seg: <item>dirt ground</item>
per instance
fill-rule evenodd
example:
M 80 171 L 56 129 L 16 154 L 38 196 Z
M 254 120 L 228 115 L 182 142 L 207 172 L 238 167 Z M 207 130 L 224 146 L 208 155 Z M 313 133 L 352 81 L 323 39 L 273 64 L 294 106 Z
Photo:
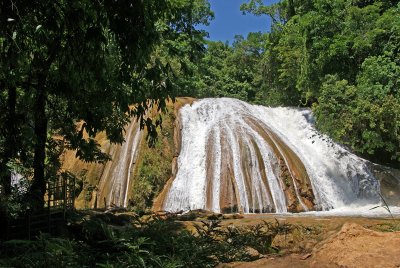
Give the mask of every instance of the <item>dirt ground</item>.
M 295 226 L 286 234 L 277 236 L 272 244 L 280 250 L 280 254 L 268 255 L 254 262 L 240 263 L 220 264 L 218 268 L 226 268 L 230 267 L 243 268 L 265 267 L 278 268 L 292 267 L 297 268 L 309 267 L 313 268 L 336 267 L 346 268 L 351 267 L 361 268 L 368 267 L 391 267 L 400 268 L 400 218 L 395 219 L 389 218 L 343 217 L 276 217 L 269 215 L 247 215 L 244 219 L 227 220 L 223 221 L 223 225 L 248 225 L 260 223 L 264 221 L 278 221 L 281 225 Z

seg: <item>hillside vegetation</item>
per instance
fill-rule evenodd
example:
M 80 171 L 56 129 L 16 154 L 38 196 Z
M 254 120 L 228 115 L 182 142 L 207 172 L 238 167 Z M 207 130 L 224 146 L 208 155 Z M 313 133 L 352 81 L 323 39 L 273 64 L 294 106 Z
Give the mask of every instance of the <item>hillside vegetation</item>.
M 162 207 L 155 197 L 164 195 L 176 170 L 176 160 L 179 153 L 179 138 L 175 127 L 178 108 L 194 98 L 215 97 L 231 97 L 262 105 L 307 107 L 313 109 L 318 129 L 367 159 L 400 169 L 400 4 L 398 0 L 282 0 L 270 6 L 265 5 L 263 0 L 243 0 L 242 12 L 272 18 L 272 27 L 264 32 L 254 32 L 245 37 L 238 35 L 233 43 L 207 41 L 207 32 L 200 25 L 207 25 L 215 16 L 208 0 L 148 0 L 144 1 L 110 0 L 1 0 L 0 8 L 0 267 L 214 267 L 218 264 L 239 261 L 248 261 L 281 251 L 283 247 L 274 244 L 275 238 L 282 240 L 286 247 L 294 249 L 304 237 L 311 237 L 315 243 L 301 248 L 300 252 L 308 252 L 318 242 L 314 235 L 329 234 L 318 227 L 328 225 L 331 220 L 316 222 L 315 228 L 271 220 L 254 222 L 251 218 L 243 219 L 243 227 L 234 221 L 220 222 L 227 215 L 211 214 L 199 219 L 194 212 L 180 216 L 174 214 L 148 215 L 148 210 Z M 51 198 L 73 203 L 73 194 L 79 194 L 76 204 L 80 208 L 100 208 L 106 198 L 97 199 L 98 186 L 105 166 L 112 160 L 114 149 L 124 145 L 126 130 L 133 123 L 145 133 L 134 170 L 123 169 L 134 174 L 134 178 L 121 188 L 129 189 L 128 208 L 137 212 L 114 214 L 93 210 L 68 212 L 51 208 Z M 388 260 L 383 266 L 398 260 L 398 232 L 388 236 L 382 235 L 377 244 L 369 244 Z M 399 202 L 398 194 L 398 171 L 388 172 L 389 168 L 379 167 L 386 181 L 382 184 L 383 194 L 388 194 L 391 202 Z M 377 234 L 361 229 L 360 247 Z M 332 252 L 327 264 L 337 260 L 348 248 L 336 254 L 328 247 L 319 256 Z M 392 231 L 399 231 L 395 217 L 392 222 L 382 221 Z M 68 181 L 76 185 L 64 184 L 51 194 L 49 186 Z M 341 233 L 333 246 L 344 244 Z M 185 224 L 188 219 L 197 219 L 197 224 Z M 34 221 L 44 224 L 31 230 Z M 371 256 L 359 259 L 365 263 Z M 351 258 L 342 263 L 354 263 Z
M 250 33 L 247 37 L 237 36 L 231 45 L 220 42 L 207 42 L 207 49 L 203 57 L 197 62 L 194 77 L 182 81 L 182 89 L 185 94 L 201 97 L 216 96 L 228 96 L 263 105 L 280 106 L 304 106 L 314 108 L 317 127 L 337 141 L 350 147 L 359 154 L 373 161 L 396 167 L 400 165 L 400 25 L 400 8 L 399 1 L 378 0 L 374 1 L 348 0 L 319 0 L 313 1 L 285 0 L 271 6 L 265 6 L 261 0 L 251 0 L 241 6 L 242 12 L 265 16 L 270 16 L 273 22 L 270 34 Z

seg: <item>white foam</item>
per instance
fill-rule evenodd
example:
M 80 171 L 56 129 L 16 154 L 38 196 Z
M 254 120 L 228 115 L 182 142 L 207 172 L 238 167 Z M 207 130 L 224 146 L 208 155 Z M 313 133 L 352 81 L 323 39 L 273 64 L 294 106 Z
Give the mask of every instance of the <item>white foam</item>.
M 313 117 L 310 110 L 293 108 L 272 108 L 253 105 L 234 99 L 222 98 L 218 99 L 204 99 L 181 108 L 180 113 L 182 124 L 182 136 L 181 150 L 178 160 L 178 171 L 169 191 L 164 209 L 170 211 L 201 209 L 206 208 L 206 144 L 211 134 L 217 148 L 220 138 L 223 129 L 233 155 L 234 174 L 244 212 L 250 212 L 251 208 L 247 196 L 244 184 L 244 179 L 240 165 L 241 158 L 238 141 L 241 136 L 246 142 L 246 137 L 251 137 L 256 143 L 261 152 L 277 212 L 286 212 L 286 204 L 282 188 L 269 162 L 275 160 L 271 149 L 263 140 L 246 122 L 244 118 L 252 118 L 273 132 L 293 151 L 299 156 L 307 170 L 311 181 L 318 208 L 336 213 L 348 211 L 356 211 L 363 206 L 379 203 L 379 184 L 368 168 L 365 161 L 348 151 L 343 147 L 315 130 Z M 252 171 L 253 187 L 253 197 L 266 199 L 265 189 L 260 184 L 260 174 Z M 219 185 L 219 178 L 218 173 L 221 165 L 216 164 L 214 170 L 213 185 Z M 219 203 L 214 201 L 220 197 L 214 197 L 212 207 L 213 211 L 220 212 Z M 214 159 L 224 159 L 220 149 L 216 148 Z M 213 188 L 213 195 L 219 195 L 221 189 Z M 249 151 L 255 152 L 249 144 Z M 253 156 L 252 161 L 257 162 Z

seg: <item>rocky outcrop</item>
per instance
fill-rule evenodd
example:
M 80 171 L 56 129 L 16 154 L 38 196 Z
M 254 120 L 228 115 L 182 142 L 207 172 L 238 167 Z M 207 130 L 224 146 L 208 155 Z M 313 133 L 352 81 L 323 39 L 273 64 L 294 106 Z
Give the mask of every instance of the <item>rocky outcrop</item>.
M 180 153 L 181 141 L 181 123 L 179 115 L 179 109 L 183 106 L 187 104 L 191 104 L 196 99 L 190 98 L 178 98 L 173 105 L 173 112 L 174 116 L 173 125 L 173 156 L 171 166 L 171 172 L 172 172 L 171 176 L 167 181 L 164 186 L 162 190 L 156 197 L 153 203 L 152 210 L 155 212 L 162 211 L 164 207 L 164 203 L 167 197 L 168 192 L 175 177 L 177 172 L 178 167 L 177 163 L 178 157 Z
M 67 151 L 62 155 L 63 170 L 70 172 L 76 176 L 81 185 L 81 189 L 80 193 L 77 197 L 75 204 L 77 208 L 94 208 L 125 207 L 133 204 L 132 197 L 137 196 L 148 195 L 148 193 L 137 193 L 143 190 L 139 187 L 135 187 L 139 178 L 141 169 L 145 166 L 154 163 L 146 163 L 148 159 L 144 159 L 142 155 L 145 153 L 149 155 L 162 155 L 171 154 L 163 152 L 170 150 L 174 156 L 172 162 L 172 173 L 176 174 L 176 160 L 179 153 L 180 138 L 179 121 L 175 121 L 175 130 L 173 134 L 176 147 L 172 149 L 168 142 L 162 141 L 171 133 L 165 133 L 159 128 L 159 138 L 163 145 L 156 148 L 149 148 L 147 143 L 144 138 L 147 134 L 145 130 L 140 131 L 138 124 L 134 118 L 130 124 L 126 126 L 125 141 L 123 144 L 111 144 L 107 139 L 105 133 L 99 133 L 95 139 L 99 144 L 102 151 L 108 154 L 112 159 L 105 163 L 89 163 L 79 160 L 75 155 L 76 151 Z M 181 106 L 192 102 L 193 98 L 179 98 L 174 102 L 168 102 L 167 107 L 172 113 L 163 117 L 173 117 L 165 120 L 168 124 L 178 117 L 177 112 Z M 167 162 L 169 167 L 172 159 L 168 158 L 163 160 Z M 153 110 L 151 116 L 155 117 L 159 113 Z M 165 177 L 167 177 L 171 170 L 165 170 Z M 158 196 L 159 192 L 153 192 L 152 196 Z M 164 129 L 169 129 L 168 126 Z
M 300 253 L 296 251 L 292 251 L 292 245 L 290 244 L 289 254 L 263 256 L 265 257 L 252 262 L 241 262 L 220 264 L 216 267 L 223 268 L 253 268 L 264 267 L 285 268 L 289 267 L 304 268 L 344 268 L 375 267 L 373 268 L 388 267 L 395 268 L 400 267 L 400 250 L 398 246 L 400 243 L 400 232 L 380 232 L 367 229 L 353 222 L 347 222 L 341 227 L 340 231 L 328 231 L 333 234 L 319 242 L 314 248 L 309 251 Z M 366 225 L 370 225 L 369 221 Z
M 175 211 L 193 209 L 204 209 L 224 213 L 250 213 L 301 212 L 315 209 L 315 199 L 311 182 L 304 164 L 296 152 L 271 129 L 267 125 L 247 111 L 241 111 L 242 105 L 237 111 L 227 112 L 218 104 L 214 106 L 201 105 L 206 100 L 197 102 L 190 107 L 186 106 L 175 122 L 183 136 L 179 138 L 178 152 L 179 168 L 173 160 L 174 174 L 173 179 L 168 182 L 162 193 L 157 199 L 155 208 Z M 227 100 L 223 100 L 226 104 L 231 102 Z
M 76 198 L 75 203 L 76 208 L 95 208 L 97 204 L 97 199 L 100 181 L 105 168 L 105 164 L 94 163 L 90 163 L 79 160 L 76 156 L 76 152 L 71 150 L 66 150 L 62 156 L 62 170 L 65 172 L 69 172 L 77 177 L 77 187 L 79 184 L 79 194 Z M 96 136 L 96 140 L 101 147 L 103 152 L 111 156 L 118 150 L 108 140 L 105 133 L 101 133 Z M 100 206 L 104 208 L 104 204 Z
M 370 163 L 369 165 L 374 175 L 380 182 L 381 194 L 387 204 L 391 206 L 400 206 L 400 170 L 395 169 L 380 165 Z
M 126 207 L 132 183 L 131 179 L 133 178 L 138 155 L 140 152 L 140 145 L 142 141 L 143 135 L 138 124 L 134 118 L 126 128 L 125 142 L 122 144 L 110 144 L 104 133 L 97 134 L 96 140 L 100 145 L 103 152 L 107 153 L 112 159 L 106 163 L 87 163 L 82 161 L 75 157 L 75 151 L 66 151 L 63 157 L 63 169 L 72 173 L 81 180 L 82 186 L 82 190 L 76 201 L 76 208 L 101 208 L 99 207 L 109 208 L 114 206 L 119 207 Z
M 354 223 L 346 223 L 339 232 L 327 240 L 322 242 L 322 246 L 316 248 L 314 253 L 312 254 L 310 267 L 314 268 L 343 267 L 400 267 L 400 249 L 398 246 L 400 243 L 400 232 L 384 233 L 366 229 L 359 225 Z
M 122 207 L 130 206 L 135 209 L 159 211 L 168 210 L 172 212 L 183 210 L 203 209 L 223 213 L 283 213 L 335 208 L 335 203 L 341 205 L 356 202 L 364 196 L 371 201 L 369 194 L 378 201 L 378 184 L 362 161 L 335 145 L 315 136 L 315 132 L 308 122 L 302 122 L 304 112 L 293 109 L 263 108 L 230 99 L 209 99 L 196 102 L 191 98 L 178 98 L 174 103 L 170 102 L 164 115 L 163 128 L 159 129 L 159 141 L 154 148 L 149 148 L 144 138 L 146 134 L 134 120 L 126 128 L 126 142 L 120 145 L 108 143 L 104 133 L 100 133 L 96 138 L 103 150 L 113 158 L 105 164 L 90 164 L 82 162 L 74 157 L 74 152 L 67 151 L 64 156 L 64 169 L 73 173 L 83 180 L 83 189 L 76 202 L 78 208 L 109 207 L 113 206 Z M 371 168 L 380 182 L 383 197 L 391 205 L 400 205 L 400 172 L 371 164 Z M 279 125 L 280 117 L 291 123 Z M 300 117 L 295 120 L 287 117 L 288 112 L 293 116 Z M 151 111 L 151 116 L 158 116 L 158 111 Z M 296 135 L 304 130 L 307 136 Z

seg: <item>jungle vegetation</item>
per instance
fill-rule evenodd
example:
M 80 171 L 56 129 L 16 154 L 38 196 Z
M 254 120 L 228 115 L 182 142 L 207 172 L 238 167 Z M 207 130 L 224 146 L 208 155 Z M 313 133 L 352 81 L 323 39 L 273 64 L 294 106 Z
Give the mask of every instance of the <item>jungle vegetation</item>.
M 324 0 L 309 1 L 285 0 L 271 6 L 265 6 L 261 0 L 251 0 L 241 6 L 242 12 L 271 17 L 273 22 L 270 33 L 250 33 L 247 37 L 237 36 L 232 45 L 220 42 L 208 42 L 206 54 L 197 65 L 195 77 L 186 88 L 188 93 L 198 97 L 219 96 L 233 97 L 261 105 L 310 107 L 314 111 L 317 127 L 336 141 L 347 146 L 360 155 L 375 162 L 399 168 L 400 164 L 400 10 L 399 1 L 377 0 L 336 0 L 332 1 Z
M 203 97 L 232 97 L 260 105 L 309 107 L 313 109 L 317 127 L 336 141 L 348 146 L 358 154 L 372 161 L 399 168 L 400 162 L 400 2 L 393 0 L 283 0 L 271 6 L 264 5 L 262 0 L 243 0 L 241 11 L 271 18 L 274 24 L 267 33 L 255 32 L 245 37 L 238 35 L 232 44 L 207 40 L 207 33 L 196 26 L 209 23 L 214 15 L 207 0 L 148 0 L 144 1 L 114 0 L 95 1 L 91 0 L 3 0 L 0 4 L 0 220 L 16 217 L 27 209 L 38 211 L 44 207 L 46 183 L 61 175 L 60 156 L 65 149 L 76 150 L 76 156 L 85 161 L 105 162 L 110 158 L 101 151 L 94 138 L 98 132 L 105 132 L 110 142 L 123 143 L 124 127 L 134 115 L 149 133 L 148 140 L 150 145 L 157 146 L 157 128 L 162 122 L 161 117 L 149 118 L 146 112 L 151 109 L 166 110 L 166 100 L 180 96 Z M 47 246 L 52 248 L 51 254 L 61 258 L 64 251 L 71 256 L 60 261 L 67 267 L 77 265 L 96 265 L 96 259 L 82 259 L 83 255 L 108 245 L 113 249 L 108 260 L 104 254 L 99 255 L 99 266 L 106 267 L 145 262 L 156 267 L 168 262 L 169 267 L 181 267 L 193 262 L 191 253 L 202 254 L 207 265 L 216 261 L 209 256 L 212 244 L 227 250 L 217 239 L 206 247 L 208 236 L 196 238 L 183 233 L 166 241 L 173 246 L 184 240 L 187 246 L 174 248 L 174 256 L 161 250 L 163 255 L 149 258 L 163 244 L 150 235 L 116 236 L 100 224 L 94 232 L 84 224 L 79 234 L 86 238 L 60 240 L 41 237 L 36 242 L 12 242 L 6 255 L 14 257 L 0 262 L 11 266 L 18 263 L 18 252 L 25 248 L 34 254 L 44 252 Z M 23 187 L 13 185 L 12 178 L 17 174 L 27 178 Z M 91 245 L 100 229 L 104 242 Z M 44 259 L 35 255 L 26 257 L 42 265 Z M 224 258 L 231 253 L 225 251 L 216 251 L 216 258 Z M 159 172 L 141 170 L 157 178 L 161 177 Z M 145 205 L 146 200 L 136 197 Z

